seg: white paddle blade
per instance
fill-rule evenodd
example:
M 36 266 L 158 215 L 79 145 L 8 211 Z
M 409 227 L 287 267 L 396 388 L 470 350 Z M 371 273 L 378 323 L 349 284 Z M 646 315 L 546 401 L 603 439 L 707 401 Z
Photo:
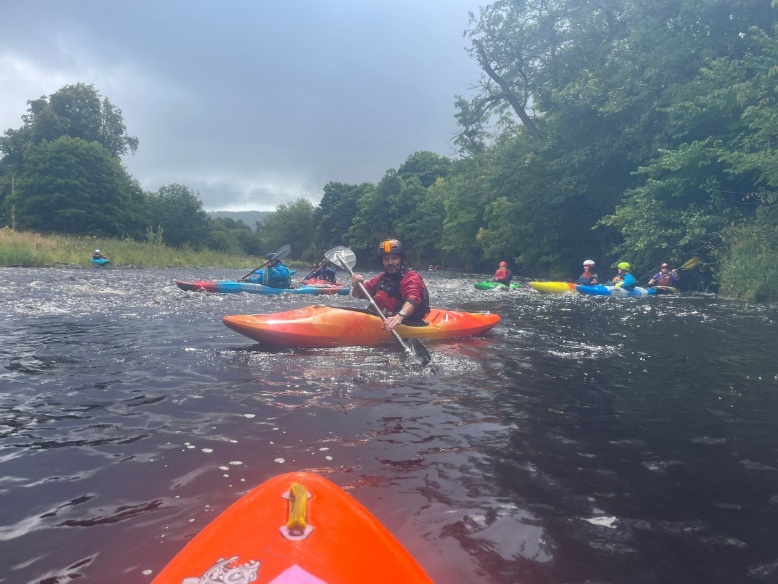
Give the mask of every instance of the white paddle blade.
M 338 246 L 325 252 L 325 257 L 336 265 L 344 269 L 348 270 L 352 268 L 356 265 L 356 256 L 352 250 L 343 246 Z

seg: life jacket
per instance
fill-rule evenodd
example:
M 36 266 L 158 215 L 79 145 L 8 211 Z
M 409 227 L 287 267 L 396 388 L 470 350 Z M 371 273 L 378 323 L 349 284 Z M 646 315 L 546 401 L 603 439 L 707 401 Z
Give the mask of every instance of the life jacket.
M 584 272 L 579 278 L 576 283 L 578 285 L 592 285 L 594 281 L 598 278 L 596 274 L 590 272 L 589 277 L 585 276 L 586 272 Z
M 266 268 L 263 283 L 268 286 L 276 288 L 291 288 L 291 276 L 289 270 L 283 263 L 281 263 L 275 266 L 270 266 Z
M 395 314 L 400 310 L 406 300 L 402 295 L 400 291 L 400 283 L 409 273 L 416 273 L 412 270 L 407 270 L 403 269 L 400 273 L 399 277 L 391 277 L 385 273 L 376 284 L 374 299 L 379 306 L 383 306 L 388 313 Z M 430 306 L 428 290 L 423 285 L 423 295 L 421 303 L 416 305 L 414 312 L 406 320 L 420 322 L 430 312 Z
M 499 268 L 496 272 L 494 276 L 495 280 L 504 284 L 509 285 L 512 278 L 512 274 L 510 270 L 506 268 Z

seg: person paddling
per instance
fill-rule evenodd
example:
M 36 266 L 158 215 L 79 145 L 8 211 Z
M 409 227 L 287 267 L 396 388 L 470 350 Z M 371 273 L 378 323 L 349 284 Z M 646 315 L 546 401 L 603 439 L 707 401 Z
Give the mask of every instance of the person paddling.
M 91 256 L 93 260 L 94 259 L 107 259 L 107 257 L 102 254 L 99 249 L 95 249 Z
M 631 265 L 627 262 L 620 262 L 617 267 L 618 269 L 618 275 L 613 278 L 613 282 L 614 286 L 623 288 L 624 290 L 633 291 L 637 284 L 635 277 L 630 273 L 631 269 Z
M 281 259 L 275 258 L 276 254 L 271 253 L 266 255 L 267 263 L 268 264 L 264 271 L 261 283 L 267 286 L 275 288 L 291 288 L 291 274 L 287 266 L 283 263 Z
M 361 274 L 354 274 L 352 278 L 352 295 L 357 298 L 364 298 L 357 282 L 362 282 L 367 291 L 387 317 L 383 327 L 387 331 L 393 330 L 397 325 L 402 323 L 419 325 L 424 324 L 423 318 L 430 312 L 429 294 L 426 285 L 418 272 L 404 267 L 404 247 L 398 239 L 389 239 L 381 242 L 378 249 L 378 258 L 384 269 L 382 273 L 366 282 Z
M 594 272 L 595 268 L 595 261 L 588 259 L 583 262 L 583 272 L 576 282 L 577 285 L 594 285 L 598 284 L 598 275 Z
M 660 271 L 658 272 L 649 280 L 648 285 L 651 286 L 655 285 L 658 286 L 676 286 L 679 279 L 678 270 L 676 269 L 670 270 L 668 263 L 662 263 L 660 267 Z
M 507 286 L 509 286 L 512 278 L 512 273 L 508 268 L 508 264 L 504 261 L 500 261 L 498 268 L 493 277 L 492 280 L 498 282 Z

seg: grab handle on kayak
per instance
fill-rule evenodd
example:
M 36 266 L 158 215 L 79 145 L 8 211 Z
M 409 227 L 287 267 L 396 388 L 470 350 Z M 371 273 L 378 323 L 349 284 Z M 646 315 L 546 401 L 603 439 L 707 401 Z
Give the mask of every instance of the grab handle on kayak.
M 281 533 L 286 539 L 293 541 L 299 541 L 307 538 L 313 530 L 313 526 L 307 523 L 307 502 L 311 495 L 303 485 L 298 483 L 293 483 L 288 491 L 282 496 L 289 501 L 287 523 L 279 529 Z

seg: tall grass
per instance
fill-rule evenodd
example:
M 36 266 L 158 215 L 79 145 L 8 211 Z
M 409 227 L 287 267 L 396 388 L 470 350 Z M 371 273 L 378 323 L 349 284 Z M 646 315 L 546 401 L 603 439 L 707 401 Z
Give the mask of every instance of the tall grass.
M 111 260 L 110 266 L 119 267 L 150 268 L 177 267 L 253 268 L 262 263 L 263 259 L 249 256 L 237 256 L 208 250 L 196 251 L 190 248 L 174 249 L 158 242 L 152 243 L 97 237 L 80 237 L 64 235 L 46 235 L 30 232 L 19 232 L 6 228 L 0 230 L 0 266 L 45 267 L 91 267 L 91 253 L 96 249 L 100 249 L 103 254 Z

